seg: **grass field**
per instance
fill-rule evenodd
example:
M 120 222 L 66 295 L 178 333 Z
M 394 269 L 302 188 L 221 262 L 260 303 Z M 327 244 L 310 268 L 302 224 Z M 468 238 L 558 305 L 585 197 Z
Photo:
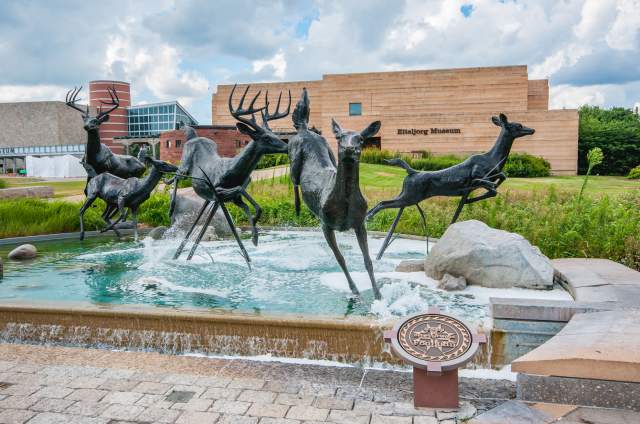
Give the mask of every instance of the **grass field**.
M 361 172 L 360 183 L 363 190 L 374 199 L 391 198 L 400 191 L 406 173 L 403 169 L 385 165 L 361 164 Z M 579 192 L 584 176 L 556 176 L 555 177 L 533 178 L 510 178 L 501 186 L 500 191 L 529 192 L 539 190 L 547 191 L 552 185 L 558 192 Z M 594 196 L 609 195 L 616 195 L 635 190 L 640 190 L 640 180 L 630 180 L 624 177 L 600 176 L 590 176 L 588 185 L 585 194 Z M 58 198 L 78 195 L 82 195 L 85 184 L 84 180 L 56 181 L 47 181 L 43 179 L 31 178 L 4 178 L 9 187 L 21 187 L 43 185 L 52 186 L 54 190 L 54 196 Z
M 58 198 L 61 197 L 65 197 L 83 194 L 85 184 L 85 180 L 74 179 L 66 181 L 66 180 L 47 181 L 47 179 L 18 177 L 3 178 L 9 188 L 16 187 L 43 186 L 51 186 L 54 190 L 54 196 Z

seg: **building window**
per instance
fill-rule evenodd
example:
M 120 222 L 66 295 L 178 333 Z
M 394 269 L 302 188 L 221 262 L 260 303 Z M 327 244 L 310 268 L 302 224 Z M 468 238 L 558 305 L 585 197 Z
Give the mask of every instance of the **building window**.
M 181 140 L 176 140 L 175 143 L 175 148 L 178 149 L 181 147 Z
M 166 140 L 166 147 L 167 149 L 171 148 L 171 142 L 170 140 Z
M 352 116 L 357 116 L 362 115 L 362 104 L 360 103 L 349 103 L 349 115 Z

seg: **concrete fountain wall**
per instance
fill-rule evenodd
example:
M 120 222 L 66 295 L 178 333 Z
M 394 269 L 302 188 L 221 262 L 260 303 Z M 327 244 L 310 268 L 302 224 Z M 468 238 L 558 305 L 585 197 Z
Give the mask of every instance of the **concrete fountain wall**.
M 388 364 L 399 365 L 398 360 L 391 355 L 383 340 L 383 332 L 392 326 L 392 322 L 384 323 L 363 317 L 335 318 L 323 318 L 295 315 L 264 316 L 222 311 L 189 311 L 144 307 L 80 304 L 52 304 L 40 305 L 13 303 L 0 305 L 0 340 L 7 342 L 53 344 L 133 350 L 146 350 L 177 354 L 194 353 L 213 355 L 249 356 L 270 355 L 276 357 L 328 360 L 365 366 Z M 488 367 L 488 349 L 476 356 L 475 364 Z

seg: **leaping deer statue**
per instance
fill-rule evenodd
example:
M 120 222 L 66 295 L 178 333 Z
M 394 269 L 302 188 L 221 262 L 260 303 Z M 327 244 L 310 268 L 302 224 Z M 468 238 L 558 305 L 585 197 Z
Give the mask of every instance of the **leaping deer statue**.
M 264 154 L 287 152 L 287 145 L 271 131 L 268 125 L 269 121 L 286 117 L 290 113 L 291 95 L 289 91 L 289 103 L 286 110 L 280 111 L 282 93 L 280 93 L 274 114 L 269 112 L 268 92 L 265 93 L 265 106 L 258 108 L 254 106 L 261 93 L 260 90 L 251 101 L 247 109 L 243 108 L 249 85 L 245 90 L 236 109 L 232 105 L 232 99 L 236 88 L 235 84 L 228 99 L 229 110 L 232 116 L 238 121 L 236 125 L 239 131 L 250 136 L 252 140 L 238 155 L 232 158 L 223 157 L 218 154 L 215 142 L 207 138 L 187 136 L 188 140 L 185 144 L 179 170 L 173 183 L 177 184 L 178 177 L 191 176 L 194 192 L 205 200 L 194 222 L 174 255 L 174 260 L 180 256 L 194 229 L 209 205 L 213 202 L 211 209 L 186 259 L 191 259 L 218 208 L 221 208 L 246 261 L 250 265 L 250 260 L 241 242 L 224 202 L 234 202 L 246 215 L 252 228 L 252 241 L 257 246 L 258 236 L 256 225 L 261 213 L 260 206 L 245 190 L 250 181 L 250 175 Z M 260 113 L 263 121 L 262 127 L 256 123 L 255 113 Z M 249 206 L 243 201 L 243 196 L 254 208 L 256 214 L 252 216 Z M 174 209 L 175 193 L 169 210 L 171 214 Z M 187 132 L 189 127 L 185 127 Z
M 424 214 L 418 203 L 433 196 L 462 196 L 451 222 L 456 222 L 464 205 L 492 197 L 497 196 L 497 187 L 503 183 L 506 177 L 502 171 L 515 139 L 521 137 L 534 134 L 535 130 L 524 126 L 517 122 L 508 122 L 506 115 L 500 113 L 499 117 L 492 117 L 492 123 L 502 128 L 492 149 L 485 153 L 473 155 L 461 163 L 442 170 L 427 172 L 420 172 L 413 169 L 404 161 L 398 158 L 387 160 L 387 163 L 404 168 L 408 174 L 404 179 L 401 193 L 395 199 L 382 201 L 369 211 L 366 218 L 369 219 L 382 210 L 389 208 L 399 208 L 398 212 L 376 258 L 380 259 L 391 242 L 394 231 L 405 208 L 416 205 L 426 226 Z M 468 198 L 472 192 L 479 188 L 486 189 L 485 193 L 473 198 Z
M 134 156 L 114 154 L 105 144 L 100 143 L 99 126 L 103 123 L 109 120 L 109 114 L 119 107 L 119 100 L 115 88 L 108 88 L 108 92 L 111 100 L 107 102 L 101 100 L 101 105 L 96 116 L 91 116 L 88 104 L 85 111 L 76 104 L 78 95 L 82 89 L 82 85 L 80 88 L 75 88 L 67 93 L 66 100 L 66 105 L 80 112 L 84 123 L 84 128 L 87 132 L 87 140 L 85 154 L 82 163 L 88 173 L 87 184 L 89 183 L 93 175 L 99 175 L 106 172 L 121 178 L 140 177 L 146 169 L 144 164 Z M 106 105 L 110 108 L 105 111 L 102 110 L 102 105 Z
M 337 164 L 328 143 L 322 136 L 308 129 L 309 111 L 309 98 L 306 89 L 303 89 L 302 96 L 293 113 L 293 119 L 297 134 L 289 141 L 289 156 L 291 164 L 291 178 L 294 186 L 296 213 L 300 211 L 299 190 L 302 189 L 302 198 L 314 215 L 319 218 L 325 238 L 347 279 L 350 289 L 355 296 L 360 294 L 351 276 L 336 241 L 335 231 L 354 230 L 362 253 L 375 298 L 380 299 L 381 295 L 376 282 L 368 249 L 367 234 L 364 223 L 367 207 L 367 203 L 360 190 L 359 183 L 359 162 L 363 141 L 377 133 L 381 125 L 380 121 L 376 121 L 360 132 L 343 130 L 336 121 L 332 119 L 332 129 L 338 141 L 338 160 Z

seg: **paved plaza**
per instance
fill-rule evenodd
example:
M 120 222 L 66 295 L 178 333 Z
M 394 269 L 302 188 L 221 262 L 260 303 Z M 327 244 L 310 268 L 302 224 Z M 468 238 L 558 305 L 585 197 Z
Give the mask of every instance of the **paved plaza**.
M 291 424 L 320 422 L 378 424 L 454 424 L 458 416 L 465 418 L 477 411 L 489 409 L 513 397 L 515 393 L 512 381 L 462 379 L 463 408 L 458 412 L 412 407 L 411 373 L 360 369 L 353 367 L 335 367 L 178 356 L 136 352 L 116 352 L 104 350 L 24 345 L 0 344 L 0 423 L 25 423 L 33 424 L 56 423 L 188 423 Z

